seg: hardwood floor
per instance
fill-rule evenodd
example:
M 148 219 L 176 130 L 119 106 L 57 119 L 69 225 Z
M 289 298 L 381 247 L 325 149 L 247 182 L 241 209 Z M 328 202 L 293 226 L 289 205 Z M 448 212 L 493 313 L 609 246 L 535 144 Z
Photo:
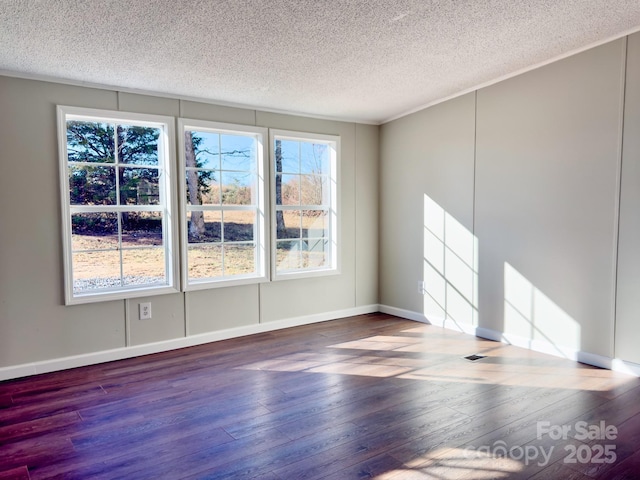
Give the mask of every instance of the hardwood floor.
M 640 379 L 382 314 L 371 314 L 224 341 L 175 351 L 0 383 L 0 479 L 315 479 L 521 479 L 640 479 Z M 578 434 L 604 426 L 610 438 L 583 438 Z M 476 353 L 487 356 L 473 363 L 461 357 Z

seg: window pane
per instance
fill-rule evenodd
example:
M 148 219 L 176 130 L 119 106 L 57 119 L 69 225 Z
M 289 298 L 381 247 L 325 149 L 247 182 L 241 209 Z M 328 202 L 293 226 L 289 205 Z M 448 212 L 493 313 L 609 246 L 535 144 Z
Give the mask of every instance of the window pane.
M 251 274 L 255 272 L 255 245 L 224 245 L 224 276 Z
M 122 237 L 122 247 L 125 248 L 147 246 L 163 246 L 162 214 L 159 212 L 121 212 Z
M 93 252 L 73 253 L 73 287 L 74 293 L 80 293 L 94 290 L 121 286 L 120 267 L 120 252 L 116 250 L 111 251 Z
M 220 150 L 219 138 L 219 134 L 215 133 L 195 131 L 190 131 L 191 135 L 193 150 L 193 157 L 190 157 L 189 152 L 185 152 L 187 161 L 186 167 L 195 167 L 205 169 L 220 169 L 220 158 L 219 154 Z M 192 158 L 195 164 L 190 164 L 190 158 Z M 186 148 L 189 148 L 187 143 Z
M 283 271 L 290 272 L 338 267 L 337 252 L 337 220 L 336 216 L 337 204 L 337 166 L 339 153 L 337 149 L 339 137 L 319 135 L 316 141 L 313 134 L 300 134 L 296 132 L 282 132 L 282 138 L 279 133 L 274 136 L 273 154 L 276 190 L 275 194 L 276 214 L 271 227 L 276 229 L 276 274 Z
M 140 248 L 142 249 L 122 250 L 123 274 L 124 285 L 148 285 L 166 283 L 164 249 L 160 248 Z
M 222 172 L 221 176 L 222 192 L 222 203 L 229 205 L 252 205 L 253 187 L 255 183 L 255 174 L 235 172 Z
M 202 170 L 186 169 L 186 196 L 187 204 L 194 205 L 219 205 L 221 201 L 220 196 L 219 179 L 219 172 L 207 170 Z
M 299 240 L 293 240 L 289 241 L 277 241 L 276 260 L 276 265 L 278 270 L 293 270 L 302 268 L 301 245 Z
M 256 211 L 230 211 L 228 210 L 224 212 L 224 241 L 227 242 L 253 241 L 255 235 Z
M 118 248 L 118 226 L 116 213 L 82 213 L 71 215 L 72 235 L 72 251 L 85 250 L 112 249 Z
M 221 158 L 222 164 L 221 168 L 227 170 L 255 171 L 256 153 L 256 140 L 252 137 L 236 135 L 226 135 L 224 134 L 220 136 L 221 140 Z
M 67 153 L 69 162 L 86 162 L 109 163 L 115 162 L 114 125 L 101 122 L 67 121 Z
M 166 135 L 175 120 L 169 117 L 152 115 L 129 115 L 125 113 L 58 106 L 58 113 L 61 120 L 60 139 L 67 153 L 59 158 L 62 171 L 68 173 L 68 178 L 62 177 L 62 209 L 67 222 L 64 241 L 65 255 L 65 303 L 70 304 L 130 297 L 133 286 L 171 286 L 161 291 L 175 290 L 178 278 L 171 271 L 174 262 L 167 262 L 169 253 L 173 251 L 172 241 L 173 215 L 172 187 L 162 181 L 172 162 L 171 156 L 174 152 L 173 139 Z
M 120 167 L 120 203 L 123 205 L 156 205 L 160 203 L 159 190 L 159 173 L 157 169 L 134 168 L 126 167 Z
M 300 179 L 301 197 L 301 205 L 322 205 L 328 203 L 328 190 L 326 181 L 327 177 L 316 175 L 302 175 Z
M 219 277 L 222 275 L 222 246 L 218 245 L 208 245 L 204 246 L 190 246 L 188 250 L 188 273 L 189 279 L 201 279 Z
M 324 238 L 329 237 L 329 231 L 328 212 L 320 210 L 304 210 L 302 213 L 303 235 L 304 237 L 313 238 Z
M 188 243 L 220 242 L 222 239 L 222 212 L 218 211 L 192 211 L 187 213 Z
M 116 194 L 115 190 L 116 186 L 115 169 L 107 166 L 94 167 L 86 166 L 69 166 L 69 192 L 71 205 L 111 205 L 116 203 Z
M 152 127 L 125 125 L 118 125 L 118 161 L 122 163 L 144 165 L 158 165 L 158 141 L 161 129 Z
M 330 158 L 328 145 L 324 144 L 317 144 L 306 142 L 301 142 L 301 173 L 325 174 L 329 173 L 330 162 Z
M 283 220 L 284 228 L 278 228 L 277 235 L 277 239 L 297 239 L 301 237 L 301 211 L 298 210 L 291 211 L 277 212 L 277 215 L 281 215 Z
M 279 145 L 281 148 L 281 168 L 278 168 L 277 161 L 278 159 L 276 158 L 276 172 L 283 173 L 297 173 L 300 171 L 299 152 L 299 142 L 287 140 L 276 140 L 276 156 L 277 158 L 277 149 Z
M 318 268 L 328 266 L 328 243 L 326 240 L 318 239 L 302 240 L 302 263 L 305 268 Z
M 281 198 L 277 198 L 276 199 L 276 205 L 300 205 L 300 175 L 290 175 L 284 174 L 278 176 L 281 180 Z M 277 191 L 275 196 L 277 197 Z

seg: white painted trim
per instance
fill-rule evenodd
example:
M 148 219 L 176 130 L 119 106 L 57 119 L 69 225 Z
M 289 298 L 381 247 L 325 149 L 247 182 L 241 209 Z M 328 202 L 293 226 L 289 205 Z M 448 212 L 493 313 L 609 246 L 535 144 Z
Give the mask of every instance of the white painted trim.
M 640 377 L 640 365 L 635 363 L 629 362 L 619 359 L 612 359 L 612 370 L 619 372 L 621 372 Z
M 296 279 L 338 275 L 342 273 L 342 233 L 341 222 L 342 214 L 341 205 L 342 197 L 341 190 L 342 164 L 341 139 L 340 135 L 321 134 L 308 132 L 277 129 L 269 129 L 269 171 L 271 234 L 271 281 L 283 281 Z M 277 230 L 275 225 L 278 209 L 276 198 L 276 169 L 275 144 L 278 139 L 323 144 L 327 145 L 330 149 L 331 155 L 329 180 L 330 186 L 330 199 L 328 205 L 323 204 L 329 214 L 329 249 L 331 265 L 326 267 L 314 268 L 304 268 L 278 273 L 277 254 L 278 245 Z M 313 206 L 299 205 L 301 206 L 281 206 L 299 209 L 313 208 Z
M 182 282 L 181 287 L 184 292 L 253 284 L 269 281 L 270 249 L 269 229 L 270 221 L 268 203 L 269 183 L 265 178 L 268 174 L 268 128 L 179 117 L 178 122 L 178 175 L 179 187 L 178 191 L 180 216 L 179 227 L 182 260 L 180 267 Z M 187 201 L 185 141 L 186 130 L 225 135 L 236 135 L 251 138 L 255 141 L 256 151 L 255 163 L 256 173 L 255 184 L 252 191 L 257 199 L 255 204 L 242 206 L 242 210 L 255 212 L 256 222 L 254 230 L 257 255 L 257 264 L 254 272 L 250 274 L 209 278 L 190 281 L 189 277 L 188 252 L 191 245 L 188 240 L 187 218 L 189 213 Z M 221 212 L 233 210 L 235 206 L 221 204 L 214 205 L 199 205 L 206 212 L 210 207 L 214 211 Z
M 384 305 L 379 305 L 379 311 L 385 313 L 407 319 L 421 322 L 469 334 L 479 337 L 543 353 L 602 368 L 626 373 L 640 377 L 640 365 L 625 361 L 583 351 L 578 351 L 565 347 L 554 345 L 548 342 L 532 340 L 519 336 L 505 333 L 482 327 L 478 327 L 468 324 L 457 324 L 441 318 L 428 318 L 421 313 Z
M 428 324 L 432 324 L 432 322 L 423 314 L 416 312 L 395 307 L 380 304 L 379 307 L 380 312 L 395 316 Z
M 96 364 L 178 349 L 228 339 L 254 334 L 327 321 L 352 316 L 378 312 L 379 308 L 377 304 L 363 306 L 329 312 L 262 323 L 168 340 L 158 342 L 72 356 L 0 368 L 0 381 Z
M 146 114 L 70 106 L 56 105 L 59 161 L 60 198 L 62 217 L 65 305 L 70 305 L 127 299 L 146 295 L 159 295 L 179 292 L 179 258 L 173 251 L 177 249 L 179 237 L 174 222 L 170 221 L 174 213 L 177 215 L 177 197 L 174 193 L 173 188 L 175 173 L 175 118 L 171 116 Z M 67 138 L 67 124 L 69 120 L 131 124 L 156 128 L 161 132 L 158 139 L 158 150 L 159 194 L 162 201 L 157 205 L 150 206 L 142 205 L 108 205 L 105 211 L 112 213 L 127 211 L 154 211 L 163 215 L 163 244 L 162 250 L 165 257 L 166 283 L 158 285 L 124 286 L 75 293 L 73 288 L 74 284 L 71 216 L 74 212 L 97 211 L 95 206 L 79 205 L 71 205 L 68 193 L 69 189 L 69 166 Z M 119 161 L 108 166 L 117 169 L 120 165 Z M 120 268 L 123 261 L 120 257 Z M 116 189 L 118 184 L 116 175 Z

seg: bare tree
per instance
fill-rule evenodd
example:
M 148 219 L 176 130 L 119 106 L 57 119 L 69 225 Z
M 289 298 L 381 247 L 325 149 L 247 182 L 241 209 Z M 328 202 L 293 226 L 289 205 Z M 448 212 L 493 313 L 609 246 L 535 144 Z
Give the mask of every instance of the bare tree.
M 281 140 L 275 140 L 275 154 L 276 172 L 275 185 L 276 205 L 282 205 L 282 165 L 282 153 Z M 283 211 L 277 209 L 276 214 L 276 224 L 278 236 L 279 237 L 283 236 L 281 235 L 285 230 L 285 225 Z

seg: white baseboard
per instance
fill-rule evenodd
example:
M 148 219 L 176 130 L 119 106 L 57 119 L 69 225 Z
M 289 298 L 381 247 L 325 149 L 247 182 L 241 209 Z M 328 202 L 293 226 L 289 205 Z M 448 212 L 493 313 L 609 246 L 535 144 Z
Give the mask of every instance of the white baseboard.
M 129 358 L 203 344 L 254 334 L 337 319 L 357 315 L 379 312 L 444 328 L 560 357 L 603 368 L 621 372 L 640 377 L 640 365 L 587 352 L 573 350 L 548 343 L 516 336 L 489 329 L 468 324 L 461 324 L 440 318 L 428 318 L 421 313 L 389 306 L 374 304 L 347 309 L 292 318 L 211 332 L 158 342 L 72 356 L 0 368 L 0 381 Z
M 615 371 L 621 372 L 640 377 L 640 365 L 630 362 L 619 359 L 612 359 L 612 369 Z
M 337 319 L 351 316 L 379 312 L 378 304 L 374 304 L 341 310 L 268 322 L 211 332 L 146 344 L 119 348 L 109 350 L 78 355 L 0 368 L 0 381 L 101 363 L 156 353 L 254 334 Z
M 587 352 L 574 350 L 566 347 L 558 346 L 550 343 L 509 334 L 482 327 L 478 327 L 468 324 L 460 324 L 447 319 L 427 317 L 421 313 L 380 304 L 379 311 L 407 319 L 426 323 L 492 340 L 571 360 L 602 368 L 623 372 L 640 377 L 640 365 L 625 361 Z
M 433 324 L 424 314 L 408 310 L 398 308 L 381 304 L 379 307 L 380 312 L 395 316 L 428 324 Z

